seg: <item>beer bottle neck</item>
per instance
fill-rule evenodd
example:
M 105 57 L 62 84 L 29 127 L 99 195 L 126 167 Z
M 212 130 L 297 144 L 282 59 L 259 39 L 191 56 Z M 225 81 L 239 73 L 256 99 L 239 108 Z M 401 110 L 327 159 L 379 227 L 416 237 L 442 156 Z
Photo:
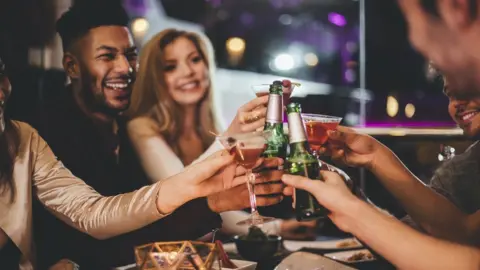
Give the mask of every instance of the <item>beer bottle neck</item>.
M 270 93 L 269 96 L 269 100 L 268 104 L 267 111 L 266 123 L 275 124 L 279 123 L 282 124 L 283 122 L 283 112 L 282 99 L 282 95 L 277 93 Z
M 301 116 L 299 112 L 292 112 L 288 114 L 289 137 L 290 144 L 293 144 L 301 142 L 302 143 L 307 141 L 307 140 L 303 123 Z

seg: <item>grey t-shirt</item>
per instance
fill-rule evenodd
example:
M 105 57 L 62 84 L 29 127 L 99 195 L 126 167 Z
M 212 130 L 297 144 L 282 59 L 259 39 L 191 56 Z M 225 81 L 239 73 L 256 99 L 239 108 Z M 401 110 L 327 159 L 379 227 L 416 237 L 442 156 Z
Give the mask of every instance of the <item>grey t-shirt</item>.
M 480 143 L 478 141 L 473 144 L 463 153 L 458 155 L 442 164 L 435 172 L 430 182 L 429 186 L 434 190 L 448 199 L 456 205 L 459 209 L 468 214 L 473 213 L 480 209 Z M 418 227 L 409 215 L 401 220 L 417 229 Z

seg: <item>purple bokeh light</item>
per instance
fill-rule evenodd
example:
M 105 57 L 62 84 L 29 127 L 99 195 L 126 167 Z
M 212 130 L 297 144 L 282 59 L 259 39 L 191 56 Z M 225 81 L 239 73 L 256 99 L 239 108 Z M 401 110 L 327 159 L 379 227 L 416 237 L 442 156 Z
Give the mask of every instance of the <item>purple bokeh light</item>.
M 328 14 L 328 18 L 331 23 L 340 27 L 346 26 L 347 22 L 344 16 L 338 13 L 332 12 Z
M 253 24 L 255 20 L 255 18 L 253 14 L 246 12 L 245 12 L 241 14 L 240 19 L 240 20 L 243 25 L 249 26 Z
M 135 16 L 143 16 L 147 11 L 147 7 L 144 0 L 124 0 L 123 3 L 124 6 L 127 11 L 131 14 L 135 14 Z

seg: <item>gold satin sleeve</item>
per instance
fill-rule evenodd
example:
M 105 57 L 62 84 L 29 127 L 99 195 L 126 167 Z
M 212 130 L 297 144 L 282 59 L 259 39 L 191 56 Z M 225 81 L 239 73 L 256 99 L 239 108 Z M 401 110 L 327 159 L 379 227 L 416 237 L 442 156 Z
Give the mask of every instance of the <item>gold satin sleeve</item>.
M 80 179 L 74 176 L 56 157 L 45 141 L 34 131 L 31 138 L 31 143 L 34 191 L 43 205 L 59 218 L 68 224 L 98 239 L 104 239 L 132 231 L 138 229 L 166 216 L 158 211 L 156 204 L 156 198 L 162 182 L 144 187 L 134 192 L 108 197 L 102 196 Z

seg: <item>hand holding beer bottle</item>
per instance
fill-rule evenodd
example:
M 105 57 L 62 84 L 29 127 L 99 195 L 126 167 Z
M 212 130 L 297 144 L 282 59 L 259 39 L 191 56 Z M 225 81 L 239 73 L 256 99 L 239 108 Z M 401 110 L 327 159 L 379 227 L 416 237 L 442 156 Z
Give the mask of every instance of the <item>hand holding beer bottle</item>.
M 323 181 L 313 180 L 303 176 L 291 175 L 284 174 L 282 180 L 287 186 L 284 190 L 284 194 L 288 196 L 292 195 L 300 190 L 310 195 L 312 200 L 314 200 L 325 208 L 329 210 L 328 216 L 341 231 L 349 232 L 349 228 L 346 226 L 345 217 L 355 209 L 355 205 L 361 200 L 355 196 L 347 186 L 341 176 L 334 172 L 326 171 L 321 171 L 320 173 Z
M 300 104 L 294 103 L 290 103 L 287 107 L 289 131 L 290 153 L 286 159 L 285 168 L 286 173 L 302 176 L 315 180 L 320 181 L 321 179 L 319 162 L 315 156 L 310 152 L 310 148 L 306 136 L 301 116 L 301 109 Z M 300 189 L 296 189 L 293 193 L 293 197 L 295 210 L 296 219 L 299 221 L 303 221 L 312 220 L 325 217 L 328 213 L 326 209 L 318 203 L 318 202 L 311 194 L 304 190 Z

